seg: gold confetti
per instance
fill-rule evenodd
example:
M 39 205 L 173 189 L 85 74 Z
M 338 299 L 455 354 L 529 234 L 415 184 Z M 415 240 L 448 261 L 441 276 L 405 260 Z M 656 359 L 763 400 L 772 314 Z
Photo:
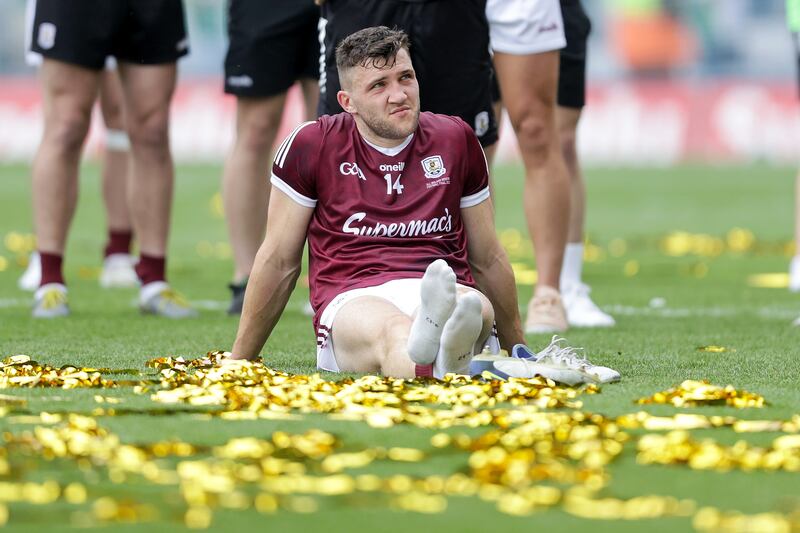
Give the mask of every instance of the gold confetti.
M 676 407 L 692 407 L 700 405 L 711 405 L 720 404 L 739 408 L 754 407 L 762 407 L 766 405 L 765 399 L 760 395 L 742 390 L 737 390 L 730 385 L 723 387 L 711 384 L 707 381 L 685 380 L 679 386 L 657 393 L 650 397 L 637 399 L 636 404 L 670 404 Z
M 729 352 L 734 352 L 737 350 L 728 348 L 723 346 L 710 345 L 708 346 L 701 346 L 697 347 L 697 351 L 716 353 L 721 353 L 731 351 Z

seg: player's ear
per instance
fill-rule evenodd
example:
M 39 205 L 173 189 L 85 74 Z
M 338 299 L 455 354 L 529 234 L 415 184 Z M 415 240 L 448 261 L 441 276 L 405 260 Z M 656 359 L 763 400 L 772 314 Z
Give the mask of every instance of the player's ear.
M 352 99 L 348 92 L 343 90 L 339 90 L 337 94 L 337 100 L 342 109 L 346 112 L 352 114 L 357 110 L 353 104 Z

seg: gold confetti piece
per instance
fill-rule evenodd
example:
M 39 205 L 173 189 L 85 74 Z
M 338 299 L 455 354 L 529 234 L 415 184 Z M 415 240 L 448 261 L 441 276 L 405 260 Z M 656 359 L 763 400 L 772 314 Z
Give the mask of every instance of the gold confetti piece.
M 186 512 L 184 516 L 184 524 L 191 529 L 207 529 L 211 524 L 213 516 L 212 515 L 212 511 L 206 507 L 190 507 Z
M 0 395 L 0 403 L 4 404 L 21 405 L 25 405 L 28 400 L 14 396 L 8 395 Z
M 425 458 L 425 454 L 421 450 L 410 448 L 402 448 L 397 447 L 388 449 L 387 456 L 388 458 L 394 461 L 411 462 L 417 462 L 421 461 Z
M 87 498 L 87 493 L 86 489 L 82 484 L 75 482 L 66 485 L 63 491 L 63 496 L 66 501 L 71 504 L 82 504 L 86 502 Z
M 789 283 L 789 274 L 785 272 L 781 272 L 779 273 L 772 273 L 754 274 L 747 277 L 747 282 L 748 286 L 758 288 L 767 288 L 784 289 L 788 287 Z
M 706 405 L 721 404 L 739 408 L 754 407 L 762 407 L 766 405 L 765 399 L 757 394 L 742 390 L 736 390 L 730 385 L 723 387 L 711 384 L 707 381 L 685 380 L 679 386 L 657 393 L 650 397 L 637 399 L 636 404 L 671 404 L 677 407 L 692 407 L 700 405 Z
M 730 351 L 731 352 L 735 352 L 736 350 L 721 346 L 710 345 L 708 346 L 701 346 L 697 347 L 697 351 L 716 353 L 721 353 Z
M 445 497 L 416 492 L 408 492 L 392 499 L 392 506 L 398 509 L 425 514 L 435 514 L 444 512 L 447 508 L 447 501 Z
M 313 513 L 318 510 L 318 504 L 314 498 L 305 496 L 294 496 L 282 501 L 282 507 L 291 512 L 307 514 Z
M 256 497 L 254 502 L 254 506 L 257 511 L 261 513 L 268 514 L 276 512 L 278 508 L 278 501 L 273 494 L 265 493 L 259 493 Z
M 776 513 L 764 513 L 748 515 L 733 511 L 724 512 L 716 508 L 710 507 L 704 507 L 697 512 L 693 518 L 692 524 L 695 530 L 703 532 L 736 533 L 790 533 L 794 531 L 800 531 L 800 519 L 796 515 L 792 518 Z

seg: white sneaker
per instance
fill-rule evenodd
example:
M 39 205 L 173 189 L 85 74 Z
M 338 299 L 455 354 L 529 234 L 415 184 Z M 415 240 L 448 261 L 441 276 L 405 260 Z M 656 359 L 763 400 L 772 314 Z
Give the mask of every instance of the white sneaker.
M 589 286 L 583 283 L 577 283 L 563 288 L 561 296 L 566 312 L 569 325 L 576 327 L 611 327 L 615 325 L 615 319 L 603 311 L 591 300 L 590 295 L 591 290 Z
M 166 282 L 160 281 L 155 281 L 141 287 L 139 301 L 140 310 L 145 314 L 152 314 L 168 318 L 176 319 L 192 318 L 198 316 L 197 312 L 182 295 L 170 287 Z
M 474 376 L 483 376 L 487 374 L 492 378 L 504 380 L 511 378 L 532 378 L 536 376 L 541 376 L 562 384 L 572 386 L 586 382 L 584 374 L 577 369 L 561 364 L 554 364 L 548 361 L 540 363 L 533 358 L 536 354 L 530 353 L 531 358 L 510 357 L 506 355 L 479 354 L 473 357 L 469 365 L 469 375 Z M 513 351 L 517 351 L 525 345 L 515 345 Z
M 139 280 L 134 268 L 135 262 L 135 258 L 129 254 L 111 254 L 104 259 L 102 270 L 99 279 L 100 286 L 104 288 L 131 288 L 139 285 Z
M 67 289 L 63 284 L 57 283 L 49 283 L 39 288 L 35 293 L 32 314 L 33 318 L 54 318 L 69 315 L 70 312 L 67 301 Z
M 789 274 L 789 278 L 788 287 L 791 292 L 800 292 L 800 255 L 797 255 L 792 258 L 790 265 Z
M 38 252 L 33 252 L 30 254 L 27 268 L 18 281 L 18 286 L 21 290 L 30 291 L 32 292 L 37 290 L 41 282 L 41 260 Z
M 583 355 L 578 354 L 583 350 L 563 345 L 566 341 L 565 339 L 554 335 L 550 343 L 544 350 L 535 354 L 523 345 L 516 345 L 512 350 L 512 357 L 530 360 L 538 365 L 558 369 L 574 369 L 582 375 L 584 383 L 609 383 L 618 381 L 622 378 L 619 372 L 611 368 L 593 364 Z

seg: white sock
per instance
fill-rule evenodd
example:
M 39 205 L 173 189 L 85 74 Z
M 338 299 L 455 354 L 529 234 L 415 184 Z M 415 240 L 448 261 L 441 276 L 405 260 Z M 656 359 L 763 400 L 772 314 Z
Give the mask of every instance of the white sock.
M 482 328 L 482 305 L 480 297 L 474 293 L 470 292 L 460 297 L 451 316 L 443 328 L 440 348 L 433 366 L 433 376 L 440 379 L 447 373 L 467 374 L 474 347 Z
M 421 281 L 420 296 L 421 302 L 410 330 L 407 345 L 409 356 L 414 363 L 421 365 L 427 365 L 433 362 L 439 349 L 440 340 L 444 326 L 456 306 L 456 277 L 451 267 L 443 260 L 439 259 L 429 265 Z
M 581 283 L 584 248 L 583 243 L 579 242 L 577 243 L 567 243 L 565 249 L 563 263 L 560 278 L 560 282 L 561 292 L 565 291 L 568 287 L 576 285 Z

